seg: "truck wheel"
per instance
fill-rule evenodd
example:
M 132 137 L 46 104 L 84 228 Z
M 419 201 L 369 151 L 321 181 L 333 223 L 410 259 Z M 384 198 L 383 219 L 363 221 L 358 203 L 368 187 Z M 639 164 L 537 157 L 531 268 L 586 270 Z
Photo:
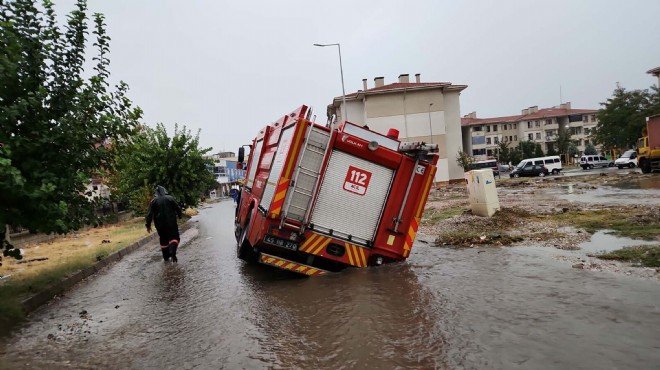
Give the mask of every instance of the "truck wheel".
M 650 160 L 644 160 L 639 162 L 639 166 L 643 174 L 644 173 L 650 173 L 651 171 L 651 164 Z
M 594 165 L 592 164 L 588 166 L 590 168 L 588 169 L 593 169 L 594 167 Z
M 251 220 L 250 213 L 248 213 L 248 218 L 246 221 L 245 226 L 241 229 L 239 237 L 237 243 L 237 257 L 245 261 L 250 261 L 250 255 L 252 252 L 252 247 L 247 239 L 247 235 L 249 231 L 251 224 Z
M 555 169 L 553 169 L 552 172 L 553 175 L 557 175 L 559 172 L 559 170 Z
M 608 165 L 608 167 L 613 167 L 614 165 L 614 163 L 610 162 Z
M 631 169 L 635 167 L 635 164 L 631 162 L 630 164 L 629 162 L 629 168 L 631 168 Z

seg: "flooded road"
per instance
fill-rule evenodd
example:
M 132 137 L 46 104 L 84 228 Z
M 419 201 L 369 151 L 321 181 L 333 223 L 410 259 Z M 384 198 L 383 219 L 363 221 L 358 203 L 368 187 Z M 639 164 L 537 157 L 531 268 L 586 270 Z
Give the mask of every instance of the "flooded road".
M 202 210 L 195 227 L 185 233 L 178 265 L 163 264 L 157 245 L 148 245 L 32 315 L 31 320 L 10 338 L 0 339 L 0 369 L 29 368 L 107 368 L 256 369 L 260 368 L 381 369 L 401 368 L 434 369 L 657 369 L 660 362 L 660 283 L 619 275 L 578 270 L 552 257 L 567 252 L 549 248 L 528 247 L 455 250 L 432 247 L 420 240 L 406 263 L 371 269 L 351 270 L 323 277 L 300 278 L 262 266 L 248 266 L 236 259 L 232 225 L 234 206 L 227 200 Z

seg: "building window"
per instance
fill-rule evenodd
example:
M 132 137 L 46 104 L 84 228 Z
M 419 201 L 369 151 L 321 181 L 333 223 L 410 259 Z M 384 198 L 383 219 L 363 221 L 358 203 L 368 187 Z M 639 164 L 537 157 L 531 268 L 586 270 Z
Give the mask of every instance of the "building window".
M 508 141 L 508 137 L 506 136 L 503 137 L 503 142 L 507 142 Z
M 513 137 L 511 136 L 509 136 L 509 141 L 513 141 Z
M 494 139 L 494 144 L 499 144 L 499 139 L 500 138 L 496 137 Z
M 584 129 L 584 133 L 585 135 L 589 135 L 591 131 L 590 128 L 585 127 Z
M 486 145 L 490 145 L 491 143 L 491 138 L 489 137 L 487 138 L 486 139 Z
M 538 132 L 534 135 L 536 136 L 536 140 L 540 140 L 541 138 L 541 134 L 542 133 Z
M 589 145 L 589 140 L 587 139 L 584 140 L 584 144 L 585 146 Z
M 473 155 L 473 156 L 484 155 L 486 154 L 486 150 L 484 149 L 475 149 L 472 151 Z
M 585 115 L 583 117 L 583 122 L 588 122 L 588 117 L 589 116 Z
M 532 122 L 530 121 L 527 122 L 527 127 L 530 128 L 532 128 Z
M 528 140 L 531 140 L 529 141 L 533 140 L 533 135 L 534 134 L 530 133 L 528 135 Z
M 552 119 L 547 119 L 546 121 L 546 125 L 551 125 L 552 123 Z
M 540 123 L 539 119 L 538 121 L 537 119 L 535 122 L 535 127 L 537 127 L 537 128 L 541 126 Z
M 513 124 L 513 129 L 517 129 L 517 123 L 515 124 Z
M 490 126 L 486 126 L 486 132 L 490 132 L 491 130 L 490 131 Z
M 494 132 L 498 131 L 498 125 L 493 125 L 493 130 Z
M 477 127 L 473 127 L 473 131 L 480 131 L 478 132 L 482 131 L 482 126 L 475 126 Z
M 596 115 L 591 115 L 591 122 L 595 122 L 596 120 Z
M 483 136 L 473 136 L 472 139 L 472 145 L 483 145 L 485 142 L 485 137 Z
M 517 141 L 517 135 L 514 135 L 514 141 Z

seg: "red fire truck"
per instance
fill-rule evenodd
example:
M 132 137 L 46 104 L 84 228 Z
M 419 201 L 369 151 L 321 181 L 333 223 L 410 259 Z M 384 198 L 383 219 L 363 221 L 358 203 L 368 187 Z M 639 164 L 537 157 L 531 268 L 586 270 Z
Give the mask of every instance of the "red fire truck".
M 244 260 L 261 263 L 307 275 L 318 275 L 341 270 L 347 267 L 363 267 L 404 260 L 409 256 L 436 170 L 438 146 L 421 142 L 399 142 L 397 130 L 391 129 L 386 136 L 346 121 L 334 130 L 310 121 L 311 110 L 305 105 L 260 130 L 251 146 L 245 179 L 236 211 L 235 230 L 238 257 Z M 239 150 L 239 162 L 243 163 L 245 152 L 243 146 Z

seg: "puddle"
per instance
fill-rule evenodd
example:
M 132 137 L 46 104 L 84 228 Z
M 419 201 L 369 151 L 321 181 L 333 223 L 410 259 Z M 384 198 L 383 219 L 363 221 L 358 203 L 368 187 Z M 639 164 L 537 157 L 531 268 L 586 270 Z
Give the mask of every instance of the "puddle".
M 592 235 L 591 240 L 580 244 L 578 246 L 581 250 L 588 253 L 609 252 L 630 246 L 651 245 L 657 244 L 657 242 L 640 240 L 617 236 L 610 234 L 612 230 L 600 230 Z
M 604 186 L 594 189 L 581 189 L 579 185 L 575 185 L 573 193 L 568 193 L 566 187 L 547 188 L 544 194 L 553 196 L 560 199 L 572 202 L 579 202 L 595 204 L 620 204 L 624 205 L 645 204 L 655 204 L 660 205 L 660 197 L 658 197 L 658 189 L 651 187 L 629 187 L 631 188 L 608 186 Z

